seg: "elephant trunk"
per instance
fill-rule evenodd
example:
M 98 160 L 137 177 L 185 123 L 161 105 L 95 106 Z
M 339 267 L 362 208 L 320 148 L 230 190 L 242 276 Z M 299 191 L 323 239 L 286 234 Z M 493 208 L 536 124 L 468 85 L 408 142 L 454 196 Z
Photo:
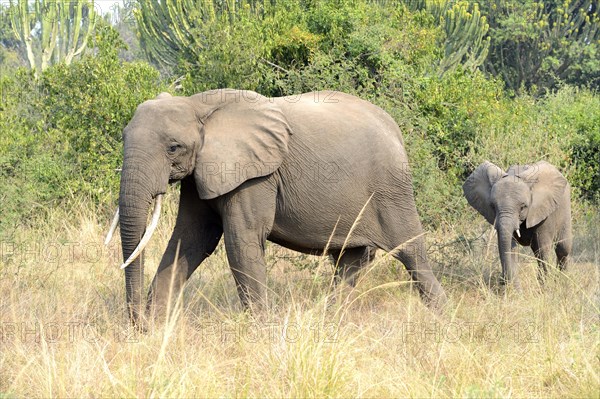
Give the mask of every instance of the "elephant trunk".
M 514 221 L 512 216 L 502 216 L 497 219 L 496 226 L 498 237 L 498 246 L 502 269 L 502 274 L 503 282 L 507 284 L 514 279 L 516 272 L 516 265 L 513 264 L 512 247 L 513 235 L 519 228 L 518 220 Z
M 119 200 L 119 217 L 122 249 L 124 262 L 128 259 L 138 245 L 145 231 L 148 213 L 154 193 L 149 184 L 153 180 L 149 173 L 138 167 L 129 167 L 126 156 L 122 173 Z M 129 319 L 137 326 L 143 313 L 142 295 L 143 275 L 143 263 L 140 255 L 125 269 L 125 279 L 126 297 Z
M 512 280 L 514 276 L 514 266 L 512 262 L 512 257 L 511 253 L 512 247 L 512 232 L 507 230 L 499 230 L 498 233 L 498 244 L 500 257 L 502 268 L 502 278 L 504 283 L 506 284 Z

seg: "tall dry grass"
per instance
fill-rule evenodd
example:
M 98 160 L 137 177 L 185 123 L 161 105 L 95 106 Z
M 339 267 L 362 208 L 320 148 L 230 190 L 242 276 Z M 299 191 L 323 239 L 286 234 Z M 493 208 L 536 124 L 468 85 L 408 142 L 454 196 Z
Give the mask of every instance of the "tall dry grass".
M 267 258 L 269 269 L 269 309 L 253 319 L 242 312 L 222 247 L 194 273 L 172 318 L 163 326 L 141 335 L 129 329 L 124 310 L 124 281 L 119 266 L 118 235 L 109 249 L 101 247 L 106 226 L 86 204 L 80 204 L 77 225 L 71 225 L 61 210 L 49 211 L 46 221 L 35 231 L 16 230 L 13 236 L 2 239 L 0 279 L 0 397 L 432 397 L 599 397 L 600 388 L 600 328 L 599 257 L 596 225 L 584 218 L 576 227 L 577 250 L 572 267 L 565 275 L 554 271 L 544 288 L 537 283 L 535 263 L 526 249 L 521 251 L 522 292 L 499 292 L 483 278 L 500 270 L 493 235 L 485 225 L 456 227 L 428 235 L 430 257 L 451 301 L 443 312 L 435 314 L 422 305 L 400 264 L 379 253 L 374 265 L 363 272 L 355 290 L 344 290 L 336 303 L 327 300 L 333 266 L 328 261 L 269 246 Z M 167 205 L 167 217 L 147 251 L 146 282 L 152 277 L 171 230 L 175 208 Z

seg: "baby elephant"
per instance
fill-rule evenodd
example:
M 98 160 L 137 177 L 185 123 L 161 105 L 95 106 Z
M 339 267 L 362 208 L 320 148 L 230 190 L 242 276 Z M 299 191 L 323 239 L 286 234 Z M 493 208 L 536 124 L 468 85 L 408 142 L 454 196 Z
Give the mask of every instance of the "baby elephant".
M 570 196 L 570 187 L 566 179 L 554 166 L 544 161 L 529 165 L 513 165 L 505 173 L 497 166 L 486 160 L 468 178 L 463 186 L 464 195 L 469 203 L 495 227 L 498 237 L 498 245 L 502 268 L 502 282 L 506 284 L 511 281 L 518 287 L 516 268 L 516 243 L 526 246 L 531 246 L 539 265 L 538 278 L 542 283 L 547 272 L 546 266 L 553 246 L 558 259 L 558 266 L 561 271 L 566 268 L 572 245 Z

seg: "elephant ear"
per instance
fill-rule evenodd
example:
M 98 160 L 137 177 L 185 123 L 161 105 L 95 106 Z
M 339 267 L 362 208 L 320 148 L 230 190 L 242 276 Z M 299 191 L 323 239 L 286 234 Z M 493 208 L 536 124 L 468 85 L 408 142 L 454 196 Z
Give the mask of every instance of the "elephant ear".
M 505 173 L 499 167 L 488 161 L 486 161 L 478 166 L 467 179 L 463 185 L 463 191 L 468 203 L 480 213 L 490 224 L 494 224 L 496 215 L 491 202 L 491 190 L 496 181 L 502 177 Z
M 561 173 L 552 165 L 544 160 L 531 165 L 525 165 L 516 167 L 515 174 L 531 187 L 531 202 L 526 220 L 526 227 L 530 228 L 538 224 L 544 220 L 557 209 L 568 185 L 567 181 Z
M 231 90 L 205 92 L 193 97 L 194 101 L 199 102 L 202 143 L 196 156 L 195 175 L 200 197 L 204 199 L 211 199 L 230 192 L 247 180 L 271 174 L 280 166 L 288 152 L 288 144 L 291 131 L 283 112 L 272 100 L 253 92 Z

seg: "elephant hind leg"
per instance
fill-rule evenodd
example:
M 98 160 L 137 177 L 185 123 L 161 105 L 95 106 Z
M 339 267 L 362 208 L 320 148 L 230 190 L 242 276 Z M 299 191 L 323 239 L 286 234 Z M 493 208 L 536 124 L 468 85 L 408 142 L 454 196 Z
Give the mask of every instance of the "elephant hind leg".
M 555 251 L 557 257 L 559 270 L 562 272 L 566 271 L 569 263 L 569 255 L 571 251 L 572 247 L 572 242 L 570 239 L 566 239 L 560 241 L 556 244 Z
M 551 242 L 542 241 L 534 236 L 531 245 L 535 258 L 536 257 L 538 265 L 538 274 L 537 274 L 539 282 L 542 286 L 545 282 L 548 270 L 547 266 L 550 259 L 551 249 Z
M 357 283 L 359 271 L 369 265 L 373 259 L 375 254 L 376 248 L 363 246 L 364 247 L 347 248 L 343 251 L 337 250 L 331 250 L 330 254 L 335 267 L 333 283 L 332 301 L 328 304 L 337 303 L 342 304 L 350 298 L 350 293 Z
M 409 273 L 411 279 L 416 285 L 423 301 L 429 306 L 433 308 L 441 307 L 447 300 L 446 294 L 435 276 L 427 259 L 425 243 L 423 236 L 416 236 L 393 249 L 389 250 L 394 258 L 402 262 Z
M 347 248 L 341 254 L 341 251 L 331 251 L 331 255 L 336 266 L 335 271 L 335 279 L 334 281 L 336 285 L 342 282 L 346 282 L 353 287 L 356 285 L 357 277 L 357 273 L 363 268 L 369 265 L 374 257 L 376 249 L 373 247 L 359 247 L 355 248 Z

